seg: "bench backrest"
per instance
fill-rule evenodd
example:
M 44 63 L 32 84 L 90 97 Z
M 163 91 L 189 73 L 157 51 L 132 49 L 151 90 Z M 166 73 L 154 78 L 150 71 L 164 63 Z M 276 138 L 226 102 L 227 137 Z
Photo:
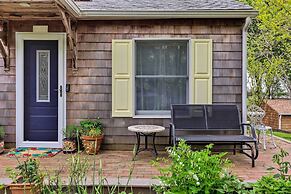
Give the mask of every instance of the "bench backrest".
M 175 126 L 176 129 L 180 129 L 185 130 L 189 129 L 194 130 L 241 130 L 240 125 L 240 114 L 237 105 L 200 105 L 184 104 L 182 105 L 172 105 L 171 114 L 172 112 L 172 122 Z

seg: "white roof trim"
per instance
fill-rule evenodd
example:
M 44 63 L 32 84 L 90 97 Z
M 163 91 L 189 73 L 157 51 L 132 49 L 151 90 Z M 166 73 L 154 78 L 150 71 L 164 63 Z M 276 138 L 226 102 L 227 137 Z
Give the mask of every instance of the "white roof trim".
M 186 11 L 103 11 L 86 9 L 88 10 L 81 10 L 75 2 L 71 0 L 57 0 L 61 3 L 68 8 L 71 13 L 77 18 L 83 20 L 92 20 L 90 19 L 99 20 L 108 20 L 112 19 L 116 20 L 131 19 L 164 19 L 185 18 L 241 18 L 254 17 L 259 13 L 254 10 L 208 10 Z
M 291 116 L 291 113 L 278 113 L 279 115 L 284 116 Z

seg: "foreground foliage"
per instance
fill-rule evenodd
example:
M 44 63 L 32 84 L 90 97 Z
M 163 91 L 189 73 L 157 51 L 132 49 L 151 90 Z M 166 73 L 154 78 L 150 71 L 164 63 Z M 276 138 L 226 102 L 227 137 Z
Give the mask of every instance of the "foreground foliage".
M 268 193 L 273 194 L 282 193 L 287 194 L 291 193 L 291 175 L 288 173 L 291 168 L 291 163 L 285 159 L 289 154 L 289 153 L 281 149 L 279 153 L 275 154 L 272 159 L 273 163 L 274 163 L 278 166 L 269 168 L 268 170 L 274 171 L 275 169 L 276 173 L 273 176 L 269 175 L 270 176 L 265 176 L 258 180 L 253 186 L 253 193 L 266 194 Z
M 44 194 L 69 194 L 73 193 L 84 194 L 133 194 L 131 189 L 131 193 L 127 193 L 126 191 L 128 188 L 128 184 L 124 186 L 119 185 L 111 186 L 107 186 L 108 184 L 107 179 L 103 176 L 102 163 L 101 159 L 97 164 L 95 156 L 92 166 L 87 156 L 81 155 L 79 153 L 72 155 L 68 162 L 68 182 L 66 183 L 62 179 L 60 175 L 63 169 L 58 170 L 54 176 L 47 172 L 47 176 L 48 183 L 43 185 L 42 192 Z M 129 179 L 131 178 L 131 174 L 133 170 L 133 166 L 131 170 L 130 169 Z M 87 182 L 90 178 L 93 182 L 90 184 Z M 98 182 L 94 182 L 97 177 Z M 92 174 L 91 178 L 89 174 Z M 95 167 L 98 166 L 98 168 Z
M 224 159 L 225 153 L 217 154 L 212 156 L 210 150 L 212 147 L 211 145 L 207 146 L 205 150 L 199 151 L 192 151 L 190 146 L 183 141 L 180 141 L 177 147 L 168 148 L 169 158 L 172 160 L 169 166 L 164 168 L 160 168 L 161 176 L 158 177 L 163 185 L 159 186 L 155 186 L 155 190 L 159 193 L 173 194 L 177 193 L 184 194 L 207 193 L 231 193 L 235 192 L 239 188 L 243 189 L 243 186 L 239 180 L 234 176 L 227 173 L 225 169 L 230 163 L 227 159 Z
M 6 171 L 14 183 L 33 183 L 32 193 L 53 194 L 113 194 L 133 194 L 132 188 L 128 186 L 133 171 L 134 163 L 134 159 L 131 168 L 130 167 L 129 177 L 126 185 L 119 185 L 119 180 L 117 184 L 112 186 L 108 186 L 107 178 L 103 177 L 102 162 L 100 159 L 97 163 L 95 156 L 93 160 L 93 164 L 89 162 L 89 156 L 83 155 L 78 151 L 78 153 L 72 155 L 64 165 L 67 165 L 68 171 L 68 175 L 66 180 L 61 176 L 66 166 L 62 166 L 58 169 L 53 171 L 54 172 L 39 169 L 39 162 L 37 159 L 29 158 L 22 162 L 16 158 L 19 164 L 15 169 L 7 168 Z M 0 190 L 4 188 L 1 184 L 0 186 Z M 130 189 L 130 193 L 126 192 Z M 92 182 L 88 182 L 89 179 Z
M 291 179 L 289 174 L 288 176 L 288 171 L 291 167 L 290 162 L 284 160 L 288 153 L 282 150 L 277 154 L 273 156 L 273 162 L 278 166 L 276 167 L 269 168 L 269 170 L 276 170 L 276 174 L 263 177 L 253 184 L 244 183 L 235 176 L 230 174 L 226 170 L 230 163 L 227 159 L 224 159 L 225 153 L 217 154 L 212 154 L 211 151 L 212 146 L 210 145 L 203 150 L 199 151 L 192 151 L 190 146 L 185 143 L 185 141 L 180 141 L 177 147 L 168 148 L 168 151 L 170 160 L 168 160 L 169 166 L 165 167 L 161 167 L 158 162 L 153 163 L 160 168 L 161 176 L 158 177 L 161 182 L 161 185 L 155 186 L 155 190 L 159 193 L 170 194 L 217 194 L 222 193 L 253 194 L 267 194 L 278 193 L 287 194 L 291 193 Z

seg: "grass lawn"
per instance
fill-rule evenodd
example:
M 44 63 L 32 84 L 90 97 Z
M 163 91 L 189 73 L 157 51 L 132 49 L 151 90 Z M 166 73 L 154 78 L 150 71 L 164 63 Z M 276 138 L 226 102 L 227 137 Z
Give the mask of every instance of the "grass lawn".
M 291 141 L 291 133 L 287 133 L 275 131 L 273 133 L 275 136 L 283 138 L 287 140 Z

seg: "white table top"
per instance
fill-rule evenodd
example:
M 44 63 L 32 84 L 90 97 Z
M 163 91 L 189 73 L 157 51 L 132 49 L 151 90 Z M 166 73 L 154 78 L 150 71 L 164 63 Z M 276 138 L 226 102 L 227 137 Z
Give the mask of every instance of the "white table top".
M 144 134 L 151 133 L 155 133 L 160 132 L 165 130 L 165 127 L 160 126 L 156 125 L 132 125 L 134 126 L 129 126 L 128 129 L 130 131 L 135 132 L 146 133 Z

